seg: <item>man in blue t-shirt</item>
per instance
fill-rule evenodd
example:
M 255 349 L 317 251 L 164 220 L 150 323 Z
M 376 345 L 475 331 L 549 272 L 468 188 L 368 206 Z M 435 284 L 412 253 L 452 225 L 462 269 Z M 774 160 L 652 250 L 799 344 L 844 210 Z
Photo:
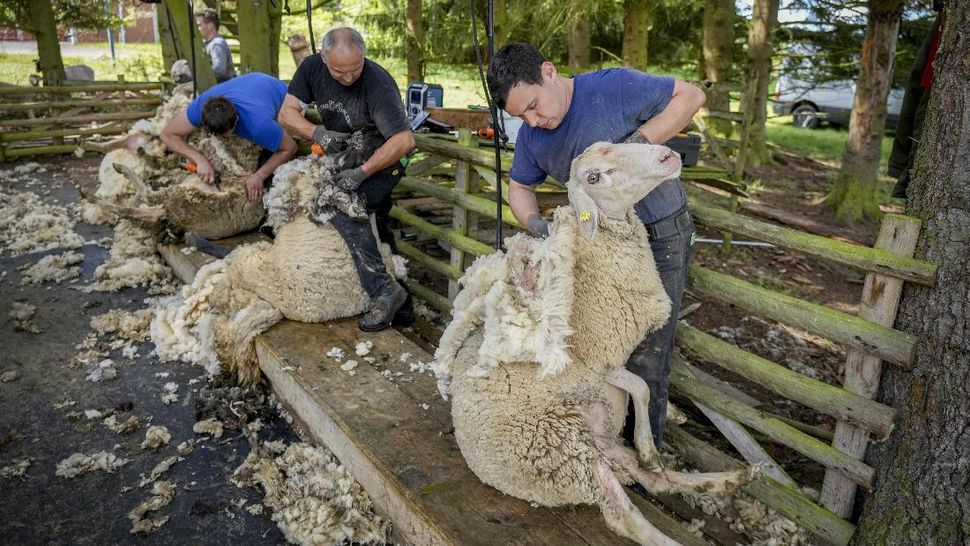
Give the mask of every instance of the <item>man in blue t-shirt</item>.
M 197 165 L 197 173 L 204 182 L 213 183 L 216 174 L 207 159 L 196 149 L 188 143 L 188 137 L 200 127 L 217 136 L 233 134 L 262 147 L 257 170 L 246 177 L 245 184 L 249 198 L 254 202 L 260 199 L 264 188 L 276 167 L 290 160 L 296 153 L 296 144 L 277 121 L 277 116 L 286 95 L 287 85 L 277 78 L 261 73 L 250 73 L 227 81 L 210 88 L 191 102 L 186 111 L 175 116 L 162 131 L 161 139 L 171 150 L 182 155 Z
M 608 69 L 567 78 L 558 75 L 556 68 L 535 48 L 526 44 L 509 44 L 497 52 L 489 66 L 488 87 L 497 105 L 527 123 L 519 131 L 510 173 L 509 202 L 514 216 L 537 237 L 548 236 L 548 221 L 540 216 L 534 189 L 549 176 L 567 184 L 572 160 L 595 142 L 626 142 L 662 144 L 685 127 L 704 103 L 705 95 L 701 90 L 680 80 L 649 75 L 630 69 Z M 663 285 L 672 302 L 671 316 L 663 328 L 648 335 L 631 355 L 627 367 L 645 380 L 650 390 L 649 419 L 656 444 L 660 445 L 666 421 L 670 366 L 669 361 L 693 241 L 694 227 L 687 210 L 686 196 L 680 179 L 672 179 L 660 185 L 635 206 L 636 212 L 647 228 L 650 244 Z

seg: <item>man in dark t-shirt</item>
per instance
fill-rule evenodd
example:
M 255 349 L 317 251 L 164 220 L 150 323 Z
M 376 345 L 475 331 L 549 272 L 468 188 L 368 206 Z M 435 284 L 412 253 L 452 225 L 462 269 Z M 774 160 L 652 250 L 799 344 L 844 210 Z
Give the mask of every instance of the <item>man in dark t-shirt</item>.
M 680 80 L 650 75 L 631 69 L 608 69 L 566 78 L 533 46 L 526 44 L 508 44 L 496 53 L 489 66 L 488 83 L 490 92 L 499 107 L 527 122 L 519 131 L 510 172 L 509 203 L 515 217 L 536 237 L 548 236 L 548 221 L 540 216 L 534 189 L 549 176 L 568 184 L 571 161 L 594 142 L 664 143 L 687 125 L 705 101 L 702 90 Z M 685 284 L 695 228 L 688 212 L 685 191 L 679 178 L 663 183 L 635 205 L 634 210 L 647 229 L 650 245 L 662 283 L 672 303 L 670 318 L 663 328 L 647 335 L 630 357 L 626 367 L 642 378 L 650 389 L 649 417 L 655 444 L 660 445 L 666 421 L 671 354 L 673 350 L 676 321 Z
M 410 131 L 399 89 L 391 76 L 384 68 L 365 57 L 366 47 L 360 34 L 350 27 L 330 30 L 324 37 L 320 54 L 309 57 L 302 62 L 292 80 L 279 115 L 279 121 L 290 134 L 315 141 L 329 153 L 339 152 L 351 147 L 363 147 L 363 162 L 359 165 L 347 165 L 335 175 L 333 183 L 345 190 L 356 191 L 375 218 L 379 237 L 394 249 L 393 235 L 388 225 L 392 190 L 404 173 L 400 158 L 414 149 L 415 143 Z M 408 292 L 385 269 L 374 234 L 368 224 L 357 221 L 336 210 L 330 220 L 350 248 L 363 287 L 372 299 L 372 307 L 359 323 L 364 331 L 377 331 L 388 327 L 396 320 L 405 320 L 400 312 L 408 300 Z M 323 123 L 315 125 L 304 118 L 302 108 L 315 102 Z

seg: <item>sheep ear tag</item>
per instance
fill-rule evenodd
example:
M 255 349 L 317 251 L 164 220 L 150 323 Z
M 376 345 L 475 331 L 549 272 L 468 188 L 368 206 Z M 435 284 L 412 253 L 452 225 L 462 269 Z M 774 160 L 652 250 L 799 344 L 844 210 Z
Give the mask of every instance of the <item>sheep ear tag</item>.
M 573 208 L 579 224 L 580 231 L 586 239 L 592 239 L 596 234 L 598 223 L 598 209 L 595 203 L 586 191 L 576 185 L 570 185 L 568 188 L 569 201 Z

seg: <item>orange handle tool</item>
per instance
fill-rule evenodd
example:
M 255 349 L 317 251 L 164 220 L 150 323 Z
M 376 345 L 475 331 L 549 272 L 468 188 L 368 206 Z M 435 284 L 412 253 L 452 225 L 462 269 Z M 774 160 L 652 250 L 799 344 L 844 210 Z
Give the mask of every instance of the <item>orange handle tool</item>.
M 483 138 L 494 138 L 494 129 L 490 128 L 480 128 L 475 133 L 478 137 Z
M 317 156 L 321 156 L 325 155 L 325 149 L 320 145 L 316 143 L 315 143 L 311 145 L 311 152 L 312 154 Z

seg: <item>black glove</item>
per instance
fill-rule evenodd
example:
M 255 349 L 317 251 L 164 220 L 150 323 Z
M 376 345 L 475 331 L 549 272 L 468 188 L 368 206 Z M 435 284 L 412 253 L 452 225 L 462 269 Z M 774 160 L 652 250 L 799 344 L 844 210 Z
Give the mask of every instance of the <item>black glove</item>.
M 358 167 L 353 169 L 348 169 L 341 171 L 335 175 L 334 182 L 337 186 L 345 190 L 355 191 L 359 186 L 368 176 L 361 167 Z
M 623 140 L 623 143 L 648 144 L 653 144 L 637 129 Z
M 335 153 L 345 148 L 348 140 L 351 135 L 350 133 L 346 133 L 328 130 L 324 126 L 320 125 L 316 127 L 312 137 L 312 141 L 323 147 L 327 153 Z
M 526 227 L 531 234 L 536 237 L 543 238 L 547 237 L 549 234 L 549 228 L 550 222 L 538 215 L 533 215 L 528 218 Z

